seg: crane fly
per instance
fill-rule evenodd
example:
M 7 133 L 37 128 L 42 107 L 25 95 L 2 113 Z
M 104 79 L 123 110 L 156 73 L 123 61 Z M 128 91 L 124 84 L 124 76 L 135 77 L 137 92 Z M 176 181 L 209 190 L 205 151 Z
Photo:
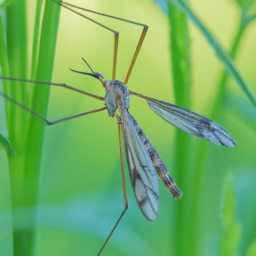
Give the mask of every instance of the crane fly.
M 104 102 L 104 107 L 53 121 L 48 120 L 34 111 L 23 105 L 1 92 L 0 95 L 11 102 L 19 106 L 38 118 L 47 125 L 53 125 L 68 120 L 94 113 L 107 110 L 108 116 L 117 118 L 119 145 L 121 164 L 124 209 L 99 252 L 99 256 L 128 208 L 128 203 L 126 193 L 124 166 L 124 157 L 122 135 L 123 135 L 127 161 L 131 182 L 139 207 L 143 214 L 148 220 L 153 221 L 156 219 L 159 207 L 159 190 L 157 177 L 159 177 L 174 198 L 180 198 L 182 193 L 170 175 L 163 161 L 134 118 L 129 112 L 130 100 L 131 95 L 144 99 L 152 110 L 158 115 L 166 121 L 189 134 L 209 141 L 215 144 L 233 148 L 237 144 L 232 136 L 219 125 L 211 120 L 193 112 L 177 106 L 152 98 L 139 94 L 128 89 L 127 85 L 130 75 L 148 29 L 146 25 L 101 13 L 82 8 L 69 3 L 52 0 L 52 1 L 108 30 L 114 34 L 114 55 L 112 76 L 112 80 L 106 80 L 100 73 L 94 72 L 88 63 L 83 59 L 91 72 L 84 72 L 71 69 L 71 71 L 90 76 L 99 80 L 106 92 L 105 97 L 102 97 L 88 93 L 65 84 L 23 79 L 4 77 L 0 77 L 2 79 L 19 81 L 38 84 L 57 86 L 74 91 Z M 92 19 L 77 11 L 77 9 L 88 12 L 126 22 L 143 27 L 141 35 L 126 77 L 124 82 L 115 79 L 116 73 L 116 65 L 119 34 L 118 32 Z M 116 114 L 118 109 L 120 114 Z

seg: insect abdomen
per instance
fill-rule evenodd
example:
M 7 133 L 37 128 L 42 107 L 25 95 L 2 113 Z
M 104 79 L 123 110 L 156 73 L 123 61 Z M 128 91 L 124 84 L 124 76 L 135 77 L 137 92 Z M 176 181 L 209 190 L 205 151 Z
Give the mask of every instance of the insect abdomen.
M 178 188 L 168 171 L 163 161 L 160 156 L 155 149 L 142 130 L 139 126 L 135 119 L 133 117 L 133 123 L 136 128 L 136 130 L 142 141 L 149 155 L 158 175 L 166 187 L 170 192 L 173 196 L 175 198 L 181 198 L 182 194 L 181 190 Z

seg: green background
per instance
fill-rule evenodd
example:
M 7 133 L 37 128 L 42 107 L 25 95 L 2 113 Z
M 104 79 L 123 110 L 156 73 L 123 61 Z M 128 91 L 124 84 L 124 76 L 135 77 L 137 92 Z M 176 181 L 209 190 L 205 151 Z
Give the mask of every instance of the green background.
M 126 164 L 126 179 L 129 208 L 101 255 L 176 255 L 226 255 L 256 255 L 255 248 L 248 252 L 249 248 L 256 239 L 256 230 L 255 217 L 256 172 L 255 141 L 256 115 L 255 109 L 241 90 L 232 79 L 228 79 L 224 105 L 216 121 L 231 133 L 237 142 L 237 147 L 230 149 L 217 146 L 193 137 L 188 145 L 189 154 L 180 155 L 179 161 L 185 162 L 188 166 L 183 177 L 190 189 L 186 189 L 180 186 L 184 193 L 182 199 L 174 201 L 160 180 L 160 206 L 158 218 L 155 222 L 150 222 L 141 214 L 133 193 Z M 105 111 L 45 128 L 43 152 L 40 175 L 39 198 L 39 210 L 37 223 L 36 256 L 48 255 L 96 255 L 123 209 L 123 201 L 117 127 L 115 118 L 109 118 Z M 170 29 L 168 17 L 154 2 L 146 0 L 137 1 L 103 0 L 75 0 L 72 4 L 149 25 L 149 29 L 127 86 L 131 90 L 164 101 L 174 103 L 174 98 L 170 49 Z M 102 75 L 107 79 L 111 79 L 114 42 L 112 33 L 62 8 L 60 19 L 52 82 L 64 83 L 94 94 L 104 96 L 104 90 L 99 81 L 90 77 L 71 72 L 68 68 L 89 72 L 81 57 L 85 58 L 94 70 Z M 189 20 L 188 24 L 191 50 L 190 65 L 192 76 L 192 84 L 189 97 L 191 101 L 190 110 L 211 118 L 210 113 L 217 95 L 217 88 L 223 69 L 223 65 L 201 32 Z M 230 50 L 238 26 L 240 11 L 235 1 L 227 0 L 206 1 L 202 0 L 190 0 L 190 7 L 207 27 L 226 50 Z M 131 97 L 130 111 L 163 159 L 174 179 L 180 170 L 174 168 L 175 156 L 175 134 L 176 130 L 150 110 L 146 102 L 138 98 Z M 103 102 L 60 88 L 51 88 L 47 119 L 52 120 L 102 107 Z M 141 32 L 141 27 L 94 15 L 88 16 L 120 32 L 119 49 L 117 63 L 117 80 L 124 80 Z M 12 255 L 12 231 L 9 177 L 5 150 L 0 152 L 0 254 L 6 256 Z M 255 93 L 256 91 L 256 22 L 252 22 L 246 30 L 241 41 L 235 62 L 240 72 Z M 31 55 L 35 2 L 28 0 L 27 5 L 28 42 L 29 58 Z M 177 220 L 177 208 L 182 201 L 187 203 L 181 219 Z M 4 112 L 1 110 L 0 133 L 7 134 Z M 201 157 L 198 153 L 199 147 L 205 147 L 207 151 Z M 1 108 L 4 108 L 4 100 L 0 99 Z M 189 247 L 192 240 L 193 248 Z

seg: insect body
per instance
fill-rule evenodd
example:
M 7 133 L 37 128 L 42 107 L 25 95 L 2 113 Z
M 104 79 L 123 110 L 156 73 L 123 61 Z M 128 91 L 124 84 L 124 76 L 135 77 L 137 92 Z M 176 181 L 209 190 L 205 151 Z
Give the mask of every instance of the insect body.
M 180 198 L 182 193 L 176 185 L 166 168 L 161 158 L 143 132 L 134 118 L 129 112 L 130 95 L 134 95 L 146 100 L 152 110 L 166 121 L 188 133 L 207 140 L 213 143 L 229 147 L 234 147 L 236 143 L 233 137 L 219 125 L 211 120 L 190 111 L 168 103 L 144 96 L 128 90 L 126 86 L 123 82 L 116 80 L 105 80 L 102 75 L 93 71 L 89 64 L 84 60 L 87 65 L 91 69 L 92 73 L 88 73 L 72 70 L 72 71 L 83 74 L 92 76 L 100 80 L 103 86 L 106 90 L 105 101 L 109 116 L 116 116 L 123 128 L 124 139 L 127 159 L 131 181 L 137 201 L 142 212 L 146 218 L 152 221 L 156 219 L 158 213 L 159 193 L 157 174 L 171 193 L 174 198 Z M 115 113 L 118 108 L 121 115 L 121 118 Z M 119 141 L 121 146 L 121 139 Z M 122 159 L 122 152 L 120 152 Z M 126 193 L 124 192 L 125 198 Z
M 195 113 L 177 106 L 142 95 L 129 90 L 126 85 L 146 34 L 148 27 L 142 24 L 107 15 L 82 8 L 63 2 L 51 0 L 58 4 L 114 33 L 114 60 L 113 65 L 112 80 L 105 80 L 102 75 L 93 71 L 85 60 L 92 73 L 83 72 L 71 70 L 85 75 L 89 75 L 99 80 L 106 91 L 105 98 L 85 92 L 62 83 L 57 83 L 2 77 L 0 79 L 21 81 L 38 84 L 46 84 L 65 88 L 105 102 L 105 104 L 102 108 L 67 117 L 53 121 L 48 120 L 34 111 L 14 100 L 0 91 L 0 95 L 34 115 L 47 125 L 53 125 L 67 120 L 101 111 L 107 110 L 109 116 L 118 118 L 118 130 L 123 186 L 124 209 L 117 222 L 101 249 L 98 255 L 100 254 L 117 226 L 119 222 L 128 208 L 126 193 L 122 139 L 123 132 L 128 167 L 132 185 L 139 207 L 146 218 L 152 221 L 156 219 L 159 207 L 159 192 L 157 175 L 161 179 L 174 198 L 180 198 L 182 193 L 173 180 L 168 171 L 163 161 L 134 118 L 129 112 L 130 96 L 135 96 L 146 100 L 152 110 L 158 115 L 166 121 L 189 134 L 205 139 L 213 143 L 229 147 L 234 147 L 236 143 L 233 137 L 218 124 L 206 118 Z M 116 19 L 136 25 L 143 26 L 143 30 L 132 60 L 131 64 L 124 82 L 115 79 L 117 50 L 119 33 L 71 9 L 71 7 Z M 118 115 L 117 110 L 119 110 L 120 116 Z
M 152 221 L 156 219 L 158 213 L 159 203 L 159 192 L 157 174 L 174 198 L 180 198 L 182 193 L 173 180 L 168 171 L 163 161 L 134 118 L 129 112 L 130 94 L 145 99 L 152 110 L 166 121 L 173 125 L 190 134 L 204 139 L 216 144 L 228 147 L 234 147 L 236 143 L 233 137 L 218 124 L 202 116 L 190 111 L 177 106 L 138 94 L 129 90 L 123 82 L 116 80 L 105 80 L 101 74 L 95 72 L 90 68 L 93 73 L 89 73 L 74 71 L 99 79 L 106 90 L 105 98 L 90 94 L 64 84 L 50 83 L 39 81 L 1 77 L 0 79 L 24 81 L 25 82 L 41 84 L 50 84 L 56 86 L 60 86 L 86 95 L 105 102 L 105 106 L 99 109 L 94 110 L 76 115 L 53 121 L 49 121 L 37 113 L 0 92 L 3 97 L 33 114 L 46 124 L 51 125 L 85 115 L 105 110 L 108 110 L 108 115 L 117 118 L 122 172 L 124 201 L 125 208 L 98 255 L 99 255 L 115 229 L 128 207 L 126 192 L 122 146 L 121 133 L 121 126 L 123 129 L 124 139 L 127 159 L 132 186 L 139 206 L 142 212 L 147 219 Z M 116 112 L 118 108 L 121 118 Z
M 109 116 L 114 116 L 115 113 L 118 107 L 117 104 L 117 100 L 120 98 L 123 104 L 126 109 L 129 109 L 129 105 L 130 99 L 129 91 L 128 89 L 123 82 L 116 80 L 109 80 L 111 81 L 104 80 L 103 83 L 106 88 L 105 103 L 107 107 Z
M 119 108 L 122 118 L 126 152 L 129 168 L 130 176 L 135 195 L 140 208 L 145 217 L 150 220 L 155 220 L 157 216 L 159 205 L 159 193 L 158 182 L 156 172 L 152 162 L 134 126 L 133 122 L 134 118 L 128 113 L 130 95 L 127 87 L 120 81 L 114 80 L 110 81 L 103 81 L 103 83 L 106 87 L 106 91 L 105 102 L 110 116 L 115 115 L 116 108 Z
M 158 182 L 156 173 L 157 173 L 173 196 L 175 198 L 181 198 L 182 193 L 174 182 L 163 162 L 161 158 L 147 138 L 132 115 L 128 111 L 129 107 L 130 93 L 125 84 L 117 80 L 110 80 L 112 81 L 102 80 L 103 84 L 106 88 L 105 104 L 106 104 L 108 110 L 109 116 L 114 116 L 118 107 L 122 116 L 126 151 L 132 185 L 135 193 L 136 198 L 143 214 L 150 220 L 155 220 L 158 212 L 158 201 L 159 195 Z
M 85 75 L 89 75 L 99 80 L 106 90 L 105 98 L 94 95 L 88 93 L 69 86 L 65 84 L 49 83 L 38 81 L 0 77 L 1 79 L 25 81 L 30 83 L 49 84 L 56 86 L 61 86 L 67 89 L 73 90 L 86 95 L 105 102 L 105 106 L 99 109 L 94 110 L 76 115 L 53 121 L 49 121 L 32 110 L 24 106 L 2 93 L 0 95 L 17 105 L 28 111 L 43 121 L 46 125 L 51 125 L 85 115 L 105 110 L 108 110 L 108 115 L 112 117 L 116 117 L 118 121 L 118 128 L 123 186 L 124 203 L 125 208 L 102 248 L 100 254 L 128 207 L 126 192 L 121 134 L 123 130 L 127 160 L 130 177 L 134 192 L 139 206 L 142 212 L 147 219 L 152 221 L 156 219 L 159 207 L 159 192 L 157 174 L 174 198 L 180 198 L 182 193 L 173 180 L 168 171 L 163 161 L 134 118 L 129 112 L 130 96 L 133 95 L 146 100 L 152 110 L 166 121 L 173 125 L 190 134 L 207 140 L 216 144 L 228 147 L 234 147 L 236 143 L 233 137 L 218 124 L 202 116 L 190 111 L 168 103 L 164 102 L 130 91 L 123 82 L 116 80 L 105 80 L 101 74 L 94 72 L 86 61 L 84 60 L 93 73 L 89 73 L 71 70 Z M 116 112 L 118 108 L 121 118 Z

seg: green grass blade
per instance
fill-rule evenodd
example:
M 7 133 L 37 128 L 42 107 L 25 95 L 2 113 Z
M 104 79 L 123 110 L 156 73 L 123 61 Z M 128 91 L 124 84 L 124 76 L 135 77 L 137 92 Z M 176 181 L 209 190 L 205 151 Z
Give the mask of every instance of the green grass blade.
M 35 210 L 28 217 L 26 215 L 27 229 L 20 229 L 20 217 L 14 209 L 21 207 L 35 206 L 37 203 L 38 185 L 42 146 L 44 127 L 35 119 L 26 112 L 13 104 L 8 104 L 7 112 L 9 136 L 11 142 L 15 148 L 17 153 L 15 156 L 9 156 L 9 166 L 13 215 L 13 250 L 15 256 L 30 256 L 34 254 L 35 229 Z M 27 49 L 27 29 L 25 0 L 20 0 L 8 5 L 7 12 L 7 37 L 8 59 L 7 59 L 4 45 L 0 51 L 5 54 L 1 55 L 1 67 L 6 66 L 2 70 L 4 75 L 19 78 L 26 78 L 28 72 L 29 62 L 27 58 L 28 54 Z M 51 80 L 56 42 L 60 7 L 51 1 L 46 1 L 46 5 L 44 11 L 44 18 L 41 33 L 39 36 L 39 25 L 40 17 L 36 16 L 36 24 L 34 40 L 34 49 L 37 49 L 38 39 L 41 36 L 37 75 L 37 80 Z M 22 104 L 26 105 L 32 102 L 35 110 L 46 115 L 47 109 L 49 89 L 46 93 L 39 88 L 35 88 L 34 92 L 27 91 L 25 85 L 16 81 L 9 83 L 4 93 Z M 0 43 L 4 44 L 3 35 L 3 29 L 1 29 Z M 37 107 L 38 98 L 44 102 L 40 104 L 41 109 Z M 10 71 L 8 68 L 8 61 L 10 66 Z M 32 53 L 37 55 L 36 50 Z M 33 57 L 32 62 L 37 59 Z
M 255 1 L 253 0 L 236 0 L 237 4 L 239 5 L 242 10 L 247 11 L 249 8 L 250 10 L 251 5 L 252 7 L 254 3 L 255 5 Z
M 218 98 L 217 99 L 215 104 L 215 108 L 219 108 L 218 109 L 223 107 L 223 104 L 218 104 L 221 102 L 223 102 L 224 92 L 227 82 L 228 77 L 228 73 L 224 70 L 220 80 L 219 87 L 219 91 L 217 95 Z M 231 48 L 230 55 L 232 59 L 235 59 L 241 40 L 245 30 L 245 27 L 241 25 L 237 31 L 233 44 Z M 218 115 L 214 113 L 213 114 L 214 117 Z M 221 107 L 218 107 L 219 106 Z
M 36 14 L 34 30 L 33 44 L 31 68 L 31 79 L 34 79 L 36 75 L 37 66 L 38 48 L 39 37 L 40 29 L 40 25 L 41 11 L 43 0 L 39 0 L 37 1 Z
M 218 122 L 223 116 L 223 110 L 225 110 L 225 104 L 229 109 L 232 105 L 236 109 L 242 107 L 242 103 L 238 102 L 234 100 L 231 103 L 230 96 L 230 92 L 227 96 L 226 87 L 228 78 L 229 78 L 227 70 L 223 70 L 220 81 L 218 84 L 218 89 L 217 96 L 214 103 L 213 107 L 211 111 L 210 118 Z M 194 170 L 197 170 L 197 178 L 194 183 L 194 184 L 197 189 L 197 195 L 194 197 L 198 197 L 203 194 L 203 184 L 205 179 L 206 171 L 207 170 L 209 161 L 210 161 L 209 154 L 211 148 L 210 144 L 200 141 L 195 159 L 195 164 Z M 241 14 L 240 19 L 241 19 L 232 44 L 230 52 L 230 56 L 235 60 L 240 44 L 241 40 L 244 34 L 246 28 L 243 24 L 243 17 Z M 249 109 L 245 109 L 246 102 L 243 102 L 243 108 L 239 109 L 236 113 L 237 114 L 239 113 L 241 118 L 241 113 L 246 114 L 245 112 Z M 198 218 L 198 225 L 200 221 L 200 209 L 194 208 L 195 214 Z M 253 113 L 254 108 L 247 100 L 247 104 L 251 106 L 251 115 L 255 115 L 254 111 Z M 225 123 L 223 119 L 221 123 Z
M 251 89 L 242 76 L 238 70 L 232 59 L 230 57 L 215 38 L 211 33 L 195 15 L 190 9 L 183 1 L 179 0 L 169 0 L 170 2 L 174 4 L 191 19 L 192 22 L 199 28 L 215 51 L 217 55 L 222 62 L 230 76 L 235 80 L 245 94 L 249 99 L 254 106 L 256 107 L 256 99 Z
M 247 252 L 246 256 L 255 256 L 256 254 L 256 241 L 255 241 L 253 242 L 252 242 Z
M 26 15 L 25 0 L 14 2 L 7 6 L 7 41 L 8 57 L 10 70 L 9 75 L 12 77 L 23 78 L 27 78 L 27 36 L 26 19 Z M 21 109 L 17 109 L 13 104 L 10 104 L 10 111 L 8 114 L 8 122 L 9 138 L 16 150 L 20 152 L 24 152 L 25 137 L 19 135 L 25 133 L 25 126 L 27 113 Z M 26 98 L 26 89 L 22 83 L 13 82 L 9 82 L 10 86 L 8 89 L 10 97 L 18 101 L 23 104 L 25 104 Z
M 224 104 L 226 92 L 225 91 L 228 79 L 229 78 L 227 70 L 223 70 L 218 87 L 218 89 L 217 96 L 212 109 L 211 118 L 214 120 L 218 120 L 220 116 L 221 111 L 223 111 Z M 239 46 L 245 31 L 249 23 L 246 23 L 246 26 L 244 26 L 243 21 L 243 16 L 241 13 L 240 23 L 239 27 L 237 30 L 232 46 L 231 45 L 230 55 L 232 59 L 235 59 L 239 48 Z
M 222 213 L 221 225 L 220 242 L 220 256 L 234 256 L 238 255 L 238 248 L 240 241 L 242 232 L 242 228 L 240 224 L 236 221 L 235 202 L 235 196 L 233 176 L 229 172 L 224 179 L 223 191 L 222 194 L 223 199 L 222 206 L 223 204 Z
M 256 115 L 253 107 L 243 98 L 239 95 L 235 93 L 230 91 L 228 94 L 226 99 L 227 103 L 227 111 L 228 111 L 238 116 L 240 121 L 249 124 L 248 127 L 250 129 L 254 132 L 256 121 Z
M 0 149 L 2 149 L 6 150 L 9 154 L 13 156 L 14 154 L 15 156 L 15 151 L 9 140 L 4 136 L 0 133 Z
M 181 12 L 172 4 L 169 5 L 170 11 L 169 20 L 171 31 L 170 30 L 171 50 L 172 66 L 175 97 L 176 104 L 185 108 L 189 108 L 190 98 L 190 85 L 191 81 L 190 60 L 190 40 L 188 35 L 188 31 L 187 20 L 186 16 Z
M 8 155 L 9 169 L 11 193 L 11 200 L 12 210 L 23 205 L 24 191 L 23 185 L 24 165 L 25 139 L 25 129 L 27 113 L 24 111 L 18 108 L 13 104 L 7 103 L 7 114 L 9 139 L 15 149 L 17 154 L 13 156 Z M 27 77 L 27 39 L 26 4 L 24 0 L 12 2 L 7 7 L 7 20 L 6 37 L 8 53 L 9 71 L 8 76 L 23 78 Z M 15 256 L 28 254 L 26 255 L 31 255 L 27 252 L 31 249 L 30 236 L 26 230 L 22 230 L 16 229 L 16 225 L 19 221 L 19 216 L 12 211 L 13 229 L 13 252 Z M 5 92 L 12 98 L 24 104 L 26 100 L 26 89 L 22 83 L 9 82 L 5 87 Z
M 30 116 L 29 123 L 29 127 L 27 132 L 26 153 L 27 153 L 25 161 L 25 177 L 24 182 L 26 190 L 25 192 L 27 205 L 35 205 L 37 201 L 40 167 L 45 125 L 40 122 L 37 118 Z M 40 41 L 38 63 L 36 79 L 44 81 L 51 81 L 54 59 L 56 43 L 60 10 L 60 6 L 51 1 L 46 1 L 41 33 L 41 37 Z M 50 88 L 45 86 L 35 85 L 34 91 L 33 91 L 32 108 L 38 113 L 46 117 L 49 93 Z
M 9 4 L 15 0 L 8 0 L 4 1 L 1 5 L 0 3 L 0 9 L 1 9 L 8 5 Z
M 8 76 L 9 76 L 9 68 L 7 52 L 5 42 L 5 32 L 1 16 L 0 18 L 0 65 L 2 72 L 3 75 Z M 10 87 L 6 85 L 8 85 L 9 81 L 2 81 L 4 85 L 4 89 L 5 91 Z M 8 92 L 7 93 L 8 95 Z
M 176 104 L 182 107 L 189 108 L 190 102 L 191 71 L 190 54 L 190 41 L 186 15 L 176 8 L 177 7 L 170 2 L 169 7 L 170 41 L 171 45 L 170 50 L 170 54 L 172 65 L 173 82 L 175 99 Z M 175 147 L 174 151 L 175 153 L 174 160 L 175 180 L 178 185 L 186 196 L 179 200 L 177 205 L 175 219 L 176 219 L 175 234 L 173 245 L 174 255 L 187 255 L 193 251 L 190 234 L 182 227 L 189 225 L 186 215 L 186 210 L 188 206 L 188 198 L 189 190 L 186 183 L 187 179 L 188 161 L 184 161 L 184 159 L 188 159 L 190 142 L 190 138 L 182 131 L 176 128 Z M 188 252 L 188 247 L 190 251 Z
M 2 75 L 3 75 L 8 77 L 10 74 L 9 69 L 9 65 L 6 47 L 6 43 L 5 38 L 6 40 L 6 35 L 4 27 L 1 16 L 0 17 L 0 67 Z M 7 90 L 10 89 L 10 85 L 9 81 L 5 80 L 1 81 L 1 82 L 3 85 L 4 92 L 9 95 L 11 93 Z M 10 102 L 6 101 L 5 100 L 5 104 L 7 116 L 8 119 L 8 114 L 10 114 L 11 109 L 10 105 L 11 106 Z
M 248 17 L 248 23 L 249 23 L 255 20 L 256 18 L 256 14 L 254 14 Z

